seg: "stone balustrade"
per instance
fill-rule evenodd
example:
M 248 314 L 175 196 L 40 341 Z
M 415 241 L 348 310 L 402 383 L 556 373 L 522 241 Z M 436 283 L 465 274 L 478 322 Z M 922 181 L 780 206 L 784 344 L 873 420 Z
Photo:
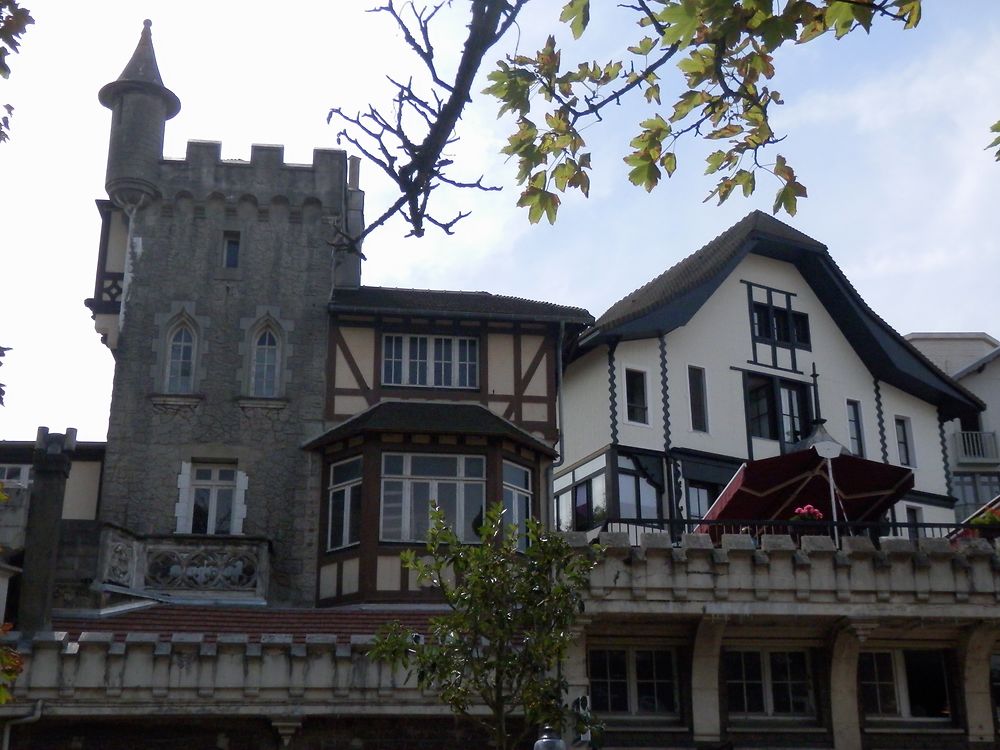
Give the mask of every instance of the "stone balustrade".
M 269 571 L 269 552 L 267 539 L 234 536 L 216 537 L 172 535 L 140 537 L 118 527 L 107 526 L 102 530 L 100 546 L 99 582 L 138 592 L 160 592 L 166 594 L 178 594 L 192 598 L 247 598 L 266 599 Z
M 343 706 L 354 714 L 393 711 L 446 714 L 448 710 L 408 683 L 406 672 L 369 660 L 366 652 L 371 636 L 307 635 L 300 639 L 286 634 L 264 634 L 253 640 L 242 634 L 221 634 L 211 637 L 193 633 L 130 633 L 121 641 L 108 632 L 84 632 L 74 639 L 64 632 L 47 632 L 22 641 L 18 633 L 7 633 L 0 641 L 17 647 L 24 659 L 24 668 L 13 688 L 13 703 L 0 709 L 0 716 L 22 710 L 26 701 L 45 700 L 46 715 L 93 715 L 108 710 L 119 716 L 147 714 L 154 703 L 158 713 L 188 712 L 195 703 L 200 714 L 286 715 L 293 704 L 300 715 L 318 714 L 329 715 L 332 707 Z
M 882 538 L 879 550 L 865 537 L 843 537 L 839 549 L 829 536 L 803 536 L 798 543 L 788 535 L 763 535 L 758 544 L 747 535 L 723 535 L 719 547 L 705 534 L 685 534 L 676 547 L 667 534 L 644 535 L 635 547 L 626 534 L 605 533 L 599 539 L 607 547 L 604 559 L 591 574 L 589 614 L 655 611 L 671 601 L 671 613 L 764 613 L 866 615 L 878 610 L 901 616 L 1000 619 L 1000 559 L 992 542 L 981 539 L 962 540 Z M 583 534 L 567 534 L 569 542 L 577 547 L 586 544 Z

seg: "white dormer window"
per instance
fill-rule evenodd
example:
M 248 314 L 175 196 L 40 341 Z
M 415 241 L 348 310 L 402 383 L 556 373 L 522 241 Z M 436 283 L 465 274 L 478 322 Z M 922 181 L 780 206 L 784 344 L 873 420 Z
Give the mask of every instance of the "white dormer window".
M 478 339 L 462 337 L 405 335 L 401 334 L 388 334 L 383 337 L 383 356 L 382 381 L 385 385 L 471 389 L 478 388 L 479 360 Z

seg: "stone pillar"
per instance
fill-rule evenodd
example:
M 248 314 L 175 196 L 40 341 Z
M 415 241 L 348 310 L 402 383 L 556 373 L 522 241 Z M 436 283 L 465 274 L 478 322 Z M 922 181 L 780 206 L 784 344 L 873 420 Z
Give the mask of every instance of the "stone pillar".
M 68 428 L 65 434 L 49 433 L 47 427 L 39 427 L 33 457 L 33 480 L 25 540 L 25 549 L 18 617 L 18 629 L 26 633 L 51 630 L 51 608 L 66 480 L 69 474 L 72 454 L 76 443 L 76 429 Z
M 998 636 L 998 631 L 986 625 L 981 625 L 968 630 L 960 640 L 958 650 L 959 668 L 967 718 L 968 740 L 970 747 L 982 742 L 985 746 L 993 747 L 994 737 L 994 724 L 992 698 L 990 688 L 990 658 Z
M 719 696 L 721 648 L 725 624 L 724 620 L 703 617 L 697 628 L 694 644 L 692 662 L 692 712 L 693 738 L 696 743 L 707 742 L 719 742 L 721 738 L 721 714 Z
M 830 685 L 831 707 L 831 718 L 835 750 L 862 750 L 861 736 L 857 684 L 858 661 L 861 641 L 852 627 L 845 627 L 838 630 L 834 636 L 831 651 Z

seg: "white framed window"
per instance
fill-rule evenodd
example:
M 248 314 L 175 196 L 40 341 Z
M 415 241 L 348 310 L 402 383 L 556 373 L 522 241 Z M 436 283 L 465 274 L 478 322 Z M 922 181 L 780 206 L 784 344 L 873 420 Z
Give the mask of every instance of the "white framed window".
M 170 332 L 167 343 L 168 351 L 165 384 L 167 393 L 176 394 L 188 394 L 193 392 L 194 386 L 194 367 L 196 348 L 196 338 L 192 329 L 187 324 L 180 324 Z
M 424 336 L 397 334 L 386 334 L 383 338 L 383 356 L 382 381 L 384 385 L 404 385 L 409 386 L 471 389 L 478 387 L 479 340 L 474 338 L 439 336 Z
M 505 525 L 513 524 L 517 529 L 519 549 L 524 550 L 527 544 L 526 534 L 527 520 L 531 516 L 532 508 L 532 492 L 531 471 L 525 467 L 509 461 L 503 461 L 503 487 L 504 521 Z
M 464 543 L 479 543 L 478 530 L 484 519 L 485 487 L 485 457 L 481 455 L 383 453 L 382 462 L 380 538 L 384 541 L 425 542 L 430 525 L 430 512 L 435 503 L 444 513 L 446 518 Z
M 798 716 L 816 716 L 809 656 L 806 651 L 767 650 L 726 650 L 723 656 L 724 677 L 726 686 L 729 715 L 733 717 Z
M 248 484 L 246 473 L 238 470 L 233 464 L 215 464 L 183 462 L 178 477 L 178 501 L 175 507 L 176 526 L 175 533 L 233 535 L 242 533 L 243 522 L 246 515 L 246 492 Z
M 600 647 L 588 649 L 588 672 L 590 684 L 591 708 L 596 714 L 641 714 L 678 715 L 678 690 L 674 652 L 669 649 L 653 648 Z
M 332 464 L 329 468 L 328 485 L 328 522 L 327 549 L 332 550 L 360 543 L 362 458 L 359 456 Z
M 894 423 L 898 457 L 900 465 L 910 467 L 916 466 L 915 460 L 913 439 L 910 419 L 906 417 L 896 416 L 894 419 Z
M 649 425 L 648 402 L 646 386 L 647 380 L 645 371 L 627 368 L 624 370 L 625 380 L 626 421 L 633 423 Z
M 265 327 L 254 335 L 252 355 L 251 384 L 251 395 L 260 398 L 273 398 L 278 395 L 279 385 L 279 364 L 280 360 L 279 339 L 273 330 L 269 327 Z
M 947 655 L 943 650 L 883 650 L 879 651 L 864 651 L 859 655 L 858 678 L 861 708 L 866 718 L 889 718 L 935 720 L 949 720 L 953 718 L 950 703 Z

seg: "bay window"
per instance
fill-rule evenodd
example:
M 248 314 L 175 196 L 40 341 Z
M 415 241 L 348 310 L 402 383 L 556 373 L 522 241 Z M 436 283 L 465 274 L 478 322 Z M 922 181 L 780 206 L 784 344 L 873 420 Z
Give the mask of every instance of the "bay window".
M 531 514 L 532 496 L 531 473 L 529 469 L 509 461 L 503 461 L 503 499 L 505 515 L 504 520 L 505 525 L 514 524 L 517 529 L 519 548 L 523 550 L 526 546 L 526 523 Z
M 478 527 L 483 523 L 485 496 L 485 457 L 469 455 L 385 453 L 382 458 L 381 507 L 380 537 L 384 541 L 418 542 L 425 541 L 430 527 L 430 513 L 435 504 L 442 510 L 448 522 L 463 542 L 474 543 L 479 541 Z
M 329 473 L 328 496 L 328 520 L 327 549 L 331 550 L 359 543 L 360 538 L 362 461 L 361 456 L 330 465 Z

